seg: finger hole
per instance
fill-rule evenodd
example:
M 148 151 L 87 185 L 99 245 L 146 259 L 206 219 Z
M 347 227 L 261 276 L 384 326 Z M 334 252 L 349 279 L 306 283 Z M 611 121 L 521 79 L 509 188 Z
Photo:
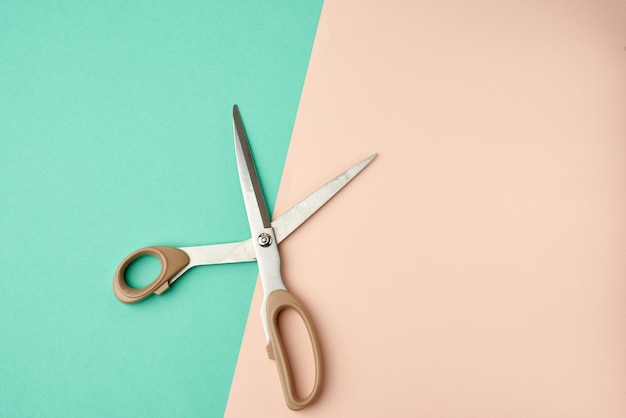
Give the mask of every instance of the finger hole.
M 124 278 L 129 287 L 136 289 L 144 288 L 154 281 L 159 275 L 162 268 L 160 260 L 155 256 L 148 254 L 140 256 L 131 262 L 126 269 L 124 274 Z
M 284 348 L 285 355 L 290 366 L 294 388 L 294 394 L 297 399 L 302 400 L 309 396 L 314 387 L 315 375 L 315 364 L 312 343 L 309 336 L 306 325 L 303 319 L 295 309 L 287 307 L 278 314 L 277 322 Z

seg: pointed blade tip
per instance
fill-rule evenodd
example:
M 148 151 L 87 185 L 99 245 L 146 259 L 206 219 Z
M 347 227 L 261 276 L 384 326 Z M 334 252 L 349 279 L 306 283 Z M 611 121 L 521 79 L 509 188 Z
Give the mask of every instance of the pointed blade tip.
M 378 153 L 375 153 L 371 155 L 363 160 L 363 164 L 364 162 L 366 166 L 367 165 L 372 162 L 376 157 L 377 159 Z

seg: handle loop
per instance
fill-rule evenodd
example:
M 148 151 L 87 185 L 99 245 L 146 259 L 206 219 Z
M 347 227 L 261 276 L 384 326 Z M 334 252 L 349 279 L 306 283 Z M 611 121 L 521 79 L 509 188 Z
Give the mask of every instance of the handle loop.
M 315 401 L 319 394 L 321 388 L 322 374 L 322 367 L 321 352 L 319 342 L 308 313 L 298 299 L 286 290 L 276 290 L 268 296 L 266 307 L 270 340 L 267 346 L 268 358 L 275 359 L 286 403 L 289 408 L 293 410 L 298 410 L 302 409 Z M 314 385 L 309 395 L 303 398 L 298 398 L 295 392 L 294 383 L 292 373 L 281 336 L 278 327 L 278 316 L 282 310 L 292 308 L 299 314 L 306 326 L 309 337 L 311 342 L 315 365 L 315 378 Z
M 169 280 L 178 274 L 183 268 L 189 264 L 189 256 L 183 251 L 177 248 L 162 246 L 153 246 L 140 249 L 130 254 L 122 261 L 114 275 L 113 288 L 115 296 L 122 302 L 128 304 L 138 302 L 155 293 L 160 295 L 169 289 Z M 125 279 L 125 273 L 127 268 L 137 259 L 146 255 L 152 255 L 157 257 L 161 264 L 161 270 L 157 278 L 145 287 L 138 289 L 133 288 L 128 285 Z

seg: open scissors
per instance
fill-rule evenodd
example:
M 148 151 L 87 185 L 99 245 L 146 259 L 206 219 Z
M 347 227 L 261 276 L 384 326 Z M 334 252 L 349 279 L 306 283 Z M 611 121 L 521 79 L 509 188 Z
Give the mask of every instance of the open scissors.
M 261 318 L 266 337 L 268 356 L 276 362 L 285 400 L 289 409 L 298 410 L 304 408 L 316 399 L 321 388 L 322 374 L 322 363 L 319 343 L 308 312 L 297 298 L 287 291 L 282 279 L 280 269 L 280 259 L 277 244 L 281 242 L 336 194 L 375 158 L 374 154 L 350 168 L 315 191 L 275 220 L 271 222 L 239 111 L 236 104 L 233 108 L 233 118 L 236 159 L 245 206 L 252 237 L 242 242 L 176 248 L 161 246 L 146 247 L 132 253 L 124 259 L 116 271 L 113 282 L 114 295 L 123 303 L 134 303 L 142 300 L 154 293 L 161 295 L 190 268 L 201 265 L 257 261 L 264 294 L 261 309 Z M 296 395 L 291 370 L 278 327 L 278 316 L 284 309 L 293 309 L 300 315 L 307 329 L 313 351 L 315 367 L 315 382 L 308 396 L 301 398 Z M 136 260 L 145 255 L 157 256 L 161 264 L 161 270 L 157 278 L 144 288 L 137 289 L 129 286 L 125 278 L 126 269 Z

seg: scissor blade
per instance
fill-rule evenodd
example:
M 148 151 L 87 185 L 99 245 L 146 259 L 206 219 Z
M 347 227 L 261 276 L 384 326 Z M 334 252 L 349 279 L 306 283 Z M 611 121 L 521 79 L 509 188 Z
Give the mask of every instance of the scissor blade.
M 249 144 L 237 105 L 233 105 L 233 118 L 236 154 L 237 163 L 242 190 L 247 213 L 251 228 L 253 232 L 271 226 L 271 221 L 251 153 Z
M 190 260 L 189 264 L 192 266 L 234 263 L 247 262 L 255 261 L 256 257 L 253 246 L 252 239 L 239 242 L 223 244 L 215 244 L 199 246 L 182 247 L 178 248 L 188 254 Z
M 373 154 L 342 173 L 312 193 L 300 202 L 291 208 L 272 223 L 277 242 L 279 243 L 287 237 L 327 202 L 355 177 L 372 161 L 376 158 L 377 154 Z

